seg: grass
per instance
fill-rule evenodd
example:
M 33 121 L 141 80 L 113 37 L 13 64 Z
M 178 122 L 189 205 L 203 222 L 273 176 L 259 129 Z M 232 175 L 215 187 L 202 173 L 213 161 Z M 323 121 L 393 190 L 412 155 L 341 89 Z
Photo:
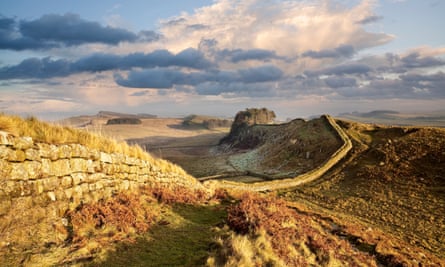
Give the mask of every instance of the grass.
M 53 144 L 57 145 L 64 144 L 78 144 L 83 145 L 91 149 L 95 149 L 103 152 L 124 154 L 128 156 L 151 162 L 165 172 L 171 172 L 186 175 L 186 172 L 178 166 L 165 160 L 155 158 L 137 145 L 130 146 L 125 142 L 119 142 L 114 139 L 105 137 L 94 133 L 65 126 L 57 125 L 44 122 L 32 117 L 24 119 L 18 116 L 0 114 L 0 131 L 4 131 L 16 136 L 27 136 L 33 138 L 34 142 Z
M 224 208 L 219 206 L 200 206 L 184 204 L 174 204 L 171 209 L 164 210 L 159 223 L 151 228 L 149 232 L 141 236 L 133 243 L 124 243 L 120 245 L 113 251 L 109 253 L 104 261 L 92 263 L 91 266 L 204 266 L 209 255 L 209 250 L 216 236 L 221 234 L 215 230 L 215 226 L 221 223 L 226 216 L 226 212 Z

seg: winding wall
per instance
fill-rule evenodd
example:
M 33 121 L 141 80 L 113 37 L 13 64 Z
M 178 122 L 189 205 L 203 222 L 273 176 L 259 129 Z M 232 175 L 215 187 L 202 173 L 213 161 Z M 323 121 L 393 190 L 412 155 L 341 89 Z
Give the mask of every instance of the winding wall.
M 221 188 L 254 191 L 269 191 L 294 187 L 316 180 L 324 174 L 342 159 L 345 157 L 352 147 L 352 143 L 347 135 L 330 115 L 324 115 L 324 117 L 329 124 L 336 132 L 343 143 L 341 147 L 335 152 L 321 165 L 315 168 L 310 171 L 292 178 L 274 180 L 270 181 L 251 183 L 244 183 L 222 180 L 213 180 L 204 182 L 204 185 L 215 188 Z

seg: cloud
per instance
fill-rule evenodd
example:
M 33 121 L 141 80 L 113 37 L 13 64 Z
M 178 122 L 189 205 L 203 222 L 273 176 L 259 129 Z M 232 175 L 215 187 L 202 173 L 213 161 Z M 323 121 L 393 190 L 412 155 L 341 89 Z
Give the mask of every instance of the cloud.
M 216 70 L 210 71 L 184 72 L 179 70 L 167 68 L 160 68 L 138 71 L 130 71 L 126 78 L 121 75 L 116 75 L 115 78 L 116 83 L 124 87 L 137 88 L 156 88 L 163 89 L 172 88 L 176 85 L 188 85 L 195 86 L 207 83 L 217 83 L 226 86 L 233 83 L 244 84 L 271 82 L 279 80 L 283 76 L 283 72 L 275 66 L 261 66 L 259 67 L 241 69 L 234 71 L 220 71 Z
M 211 68 L 215 65 L 206 59 L 200 51 L 191 48 L 183 51 L 175 55 L 166 50 L 156 50 L 150 53 L 135 53 L 123 56 L 111 54 L 93 54 L 79 59 L 75 61 L 70 61 L 62 59 L 54 60 L 48 57 L 42 59 L 34 58 L 27 59 L 16 65 L 12 66 L 7 66 L 0 68 L 0 80 L 17 79 L 21 79 L 63 77 L 76 73 L 87 72 L 96 72 L 116 70 L 129 70 L 135 68 L 144 68 L 167 67 L 173 66 L 196 69 L 206 69 Z
M 96 22 L 89 21 L 81 19 L 79 15 L 68 13 L 64 15 L 59 15 L 53 14 L 45 15 L 36 20 L 30 21 L 21 21 L 20 26 L 20 31 L 23 35 L 39 41 L 49 41 L 60 42 L 66 45 L 77 45 L 87 43 L 94 43 L 117 44 L 123 41 L 134 41 L 137 39 L 137 35 L 127 30 L 118 28 L 105 27 Z
M 37 50 L 68 46 L 76 46 L 84 44 L 99 43 L 110 45 L 116 45 L 123 42 L 153 42 L 161 39 L 162 35 L 153 31 L 142 31 L 137 34 L 122 28 L 103 26 L 97 22 L 85 20 L 76 14 L 68 13 L 64 15 L 52 14 L 44 15 L 38 19 L 32 20 L 22 20 L 18 21 L 13 18 L 0 18 L 0 49 L 6 49 L 19 51 L 24 50 Z
M 365 64 L 357 63 L 346 63 L 348 64 L 343 64 L 325 68 L 320 70 L 316 70 L 312 71 L 312 70 L 305 71 L 305 74 L 308 76 L 332 75 L 339 76 L 349 74 L 366 74 L 372 71 L 371 67 Z
M 400 59 L 403 65 L 401 66 L 408 68 L 425 68 L 439 66 L 445 65 L 445 61 L 441 59 L 434 57 L 430 56 L 422 57 L 419 52 L 414 52 Z
M 275 51 L 268 50 L 262 49 L 248 49 L 250 50 L 239 49 L 233 50 L 225 49 L 223 50 L 218 52 L 219 57 L 224 58 L 228 58 L 230 62 L 237 63 L 241 61 L 255 60 L 262 61 L 267 61 L 273 59 L 281 59 L 281 57 L 277 56 Z
M 355 51 L 354 47 L 350 45 L 342 45 L 332 49 L 327 49 L 319 51 L 315 51 L 311 50 L 307 51 L 302 54 L 303 57 L 309 57 L 317 59 L 326 58 L 333 58 L 350 57 L 354 55 Z
M 325 81 L 325 82 L 329 87 L 334 88 L 348 87 L 352 87 L 357 85 L 357 82 L 355 78 L 345 77 L 329 77 L 323 80 Z
M 383 18 L 382 16 L 370 15 L 372 16 L 365 17 L 365 18 L 358 21 L 356 22 L 359 24 L 368 24 L 376 22 L 382 20 Z
M 219 50 L 233 50 L 240 49 L 244 50 L 257 49 L 272 51 L 279 55 L 293 58 L 307 51 L 319 51 L 336 48 L 344 44 L 349 44 L 357 50 L 373 47 L 387 43 L 395 37 L 389 34 L 368 32 L 358 21 L 370 20 L 375 6 L 374 1 L 362 1 L 351 8 L 340 4 L 333 5 L 330 1 L 319 0 L 313 1 L 269 1 L 251 0 L 247 1 L 231 0 L 216 1 L 211 5 L 196 10 L 191 14 L 183 14 L 179 17 L 170 19 L 161 24 L 160 31 L 167 40 L 166 45 L 174 49 L 185 49 L 180 46 L 195 47 L 204 39 L 217 40 Z M 206 25 L 192 31 L 188 28 L 194 25 Z
M 62 59 L 60 60 L 53 60 L 48 57 L 43 59 L 33 58 L 27 59 L 23 61 L 19 64 L 15 66 L 6 67 L 0 68 L 0 80 L 17 79 L 23 79 L 38 78 L 40 79 L 56 77 L 62 77 L 67 76 L 71 74 L 70 65 L 68 61 Z

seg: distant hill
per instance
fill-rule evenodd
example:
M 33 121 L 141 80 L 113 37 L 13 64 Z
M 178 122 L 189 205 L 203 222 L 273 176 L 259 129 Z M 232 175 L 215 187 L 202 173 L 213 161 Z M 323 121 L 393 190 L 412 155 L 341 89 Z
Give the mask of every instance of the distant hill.
M 337 117 L 354 121 L 368 123 L 373 123 L 391 125 L 405 126 L 413 125 L 420 126 L 424 126 L 445 127 L 445 110 L 433 111 L 429 112 L 417 113 L 406 113 L 390 110 L 376 110 L 368 112 L 360 113 L 362 112 L 340 113 Z
M 99 111 L 97 115 L 95 116 L 103 118 L 116 117 L 135 118 L 155 118 L 158 116 L 156 115 L 149 114 L 143 113 L 133 114 L 121 113 L 109 111 Z
M 232 125 L 232 120 L 217 118 L 219 117 L 208 116 L 198 115 L 194 115 L 194 114 L 188 116 L 184 118 L 182 125 L 188 128 L 204 128 L 208 129 L 223 128 L 228 128 Z

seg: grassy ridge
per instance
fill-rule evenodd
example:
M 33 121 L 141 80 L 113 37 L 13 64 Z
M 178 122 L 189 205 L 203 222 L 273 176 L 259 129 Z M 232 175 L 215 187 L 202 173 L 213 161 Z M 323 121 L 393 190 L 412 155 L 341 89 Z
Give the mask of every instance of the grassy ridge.
M 176 165 L 164 160 L 155 158 L 145 151 L 138 145 L 129 145 L 125 142 L 119 142 L 114 139 L 105 137 L 94 133 L 65 126 L 57 125 L 44 122 L 32 117 L 24 119 L 18 116 L 0 114 L 0 131 L 4 131 L 14 136 L 24 136 L 31 137 L 36 142 L 52 144 L 58 145 L 63 144 L 81 144 L 91 149 L 95 149 L 107 153 L 115 153 L 122 154 L 150 162 L 165 172 L 171 172 L 186 175 L 183 169 Z

